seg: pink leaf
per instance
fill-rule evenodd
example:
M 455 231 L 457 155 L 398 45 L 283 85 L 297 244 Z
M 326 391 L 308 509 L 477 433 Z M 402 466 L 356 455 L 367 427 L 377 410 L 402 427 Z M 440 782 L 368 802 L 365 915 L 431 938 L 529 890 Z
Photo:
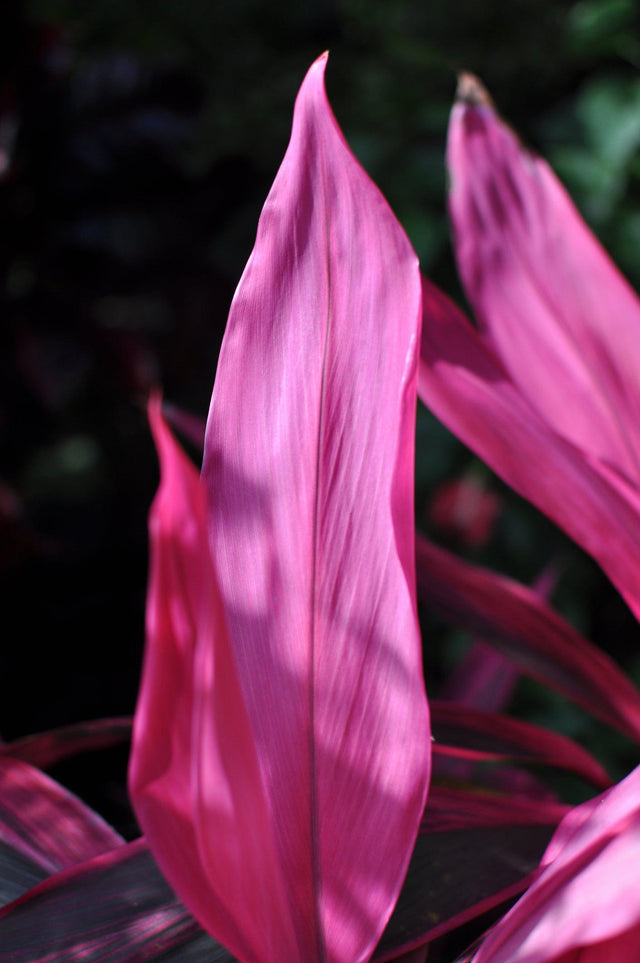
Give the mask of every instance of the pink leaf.
M 520 669 L 561 692 L 638 741 L 640 737 L 640 695 L 631 682 L 608 656 L 585 639 L 556 613 L 532 590 L 512 580 L 475 566 L 418 537 L 416 544 L 420 595 L 433 607 L 464 627 L 480 634 L 500 651 L 517 663 Z
M 123 839 L 80 800 L 40 771 L 17 759 L 0 758 L 0 843 L 20 854 L 46 875 L 74 865 L 121 844 Z
M 234 298 L 220 359 L 207 429 L 204 475 L 207 484 L 211 565 L 201 541 L 206 509 L 194 489 L 189 501 L 167 488 L 154 516 L 166 535 L 154 545 L 147 667 L 136 728 L 132 790 L 142 825 L 169 880 L 202 923 L 244 960 L 359 961 L 368 959 L 389 917 L 404 877 L 425 799 L 429 765 L 429 731 L 415 602 L 413 515 L 413 437 L 421 290 L 415 255 L 383 198 L 350 154 L 325 98 L 323 56 L 310 69 L 297 100 L 290 145 L 262 214 L 254 250 Z M 219 703 L 218 658 L 225 664 L 231 687 L 234 666 L 242 693 Z M 206 633 L 196 615 L 205 606 L 216 575 L 221 589 Z M 178 721 L 185 758 L 162 751 L 162 741 Z M 154 680 L 150 668 L 163 652 L 175 654 Z M 167 843 L 168 821 L 177 826 L 180 813 L 180 844 Z M 180 518 L 167 525 L 174 501 L 183 504 Z M 227 769 L 219 761 L 222 740 L 229 742 Z M 163 556 L 178 553 L 172 575 Z M 221 866 L 220 847 L 236 854 Z M 238 722 L 243 699 L 249 722 Z
M 442 422 L 496 471 L 507 483 L 548 515 L 598 561 L 638 616 L 640 613 L 640 494 L 614 471 L 555 432 L 517 388 L 495 354 L 452 301 L 427 280 L 423 279 L 423 321 L 419 389 L 421 399 Z
M 459 100 L 452 110 L 447 153 L 451 184 L 449 203 L 457 257 L 463 282 L 482 328 L 502 360 L 513 381 L 550 426 L 577 447 L 632 479 L 636 487 L 640 481 L 640 302 L 586 226 L 557 178 L 543 160 L 524 148 L 511 129 L 501 121 L 479 82 L 468 75 L 462 77 Z
M 433 732 L 436 751 L 445 752 L 449 751 L 460 758 L 493 759 L 511 759 L 531 763 L 555 766 L 577 774 L 600 789 L 610 787 L 611 781 L 604 769 L 587 751 L 570 739 L 533 724 L 507 716 L 444 702 L 431 701 L 430 706 Z
M 571 963 L 578 960 L 594 963 L 609 961 L 636 963 L 640 950 L 640 891 L 637 884 L 640 855 L 640 768 L 596 800 L 589 801 L 568 814 L 559 826 L 542 860 L 541 871 L 526 893 L 489 935 L 473 959 L 474 963 Z

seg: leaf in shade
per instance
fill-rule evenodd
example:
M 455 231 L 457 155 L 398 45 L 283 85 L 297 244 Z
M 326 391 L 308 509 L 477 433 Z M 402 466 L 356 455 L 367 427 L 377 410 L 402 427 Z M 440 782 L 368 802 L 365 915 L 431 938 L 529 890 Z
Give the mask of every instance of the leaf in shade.
M 418 390 L 423 403 L 455 434 L 512 487 L 562 527 L 582 548 L 594 557 L 640 618 L 640 492 L 607 464 L 582 451 L 554 430 L 513 382 L 497 355 L 454 303 L 427 280 L 423 278 L 423 322 Z
M 158 960 L 180 963 L 233 963 L 234 958 L 205 934 L 168 886 L 142 839 L 55 875 L 0 911 L 0 942 L 3 958 L 16 963 L 50 963 L 74 960 L 119 963 Z
M 483 787 L 476 789 L 457 789 L 436 785 L 432 785 L 421 825 L 421 832 L 425 833 L 495 826 L 532 825 L 554 826 L 568 813 L 570 806 L 536 797 L 526 798 L 489 792 Z
M 132 717 L 117 717 L 78 723 L 44 732 L 26 736 L 0 745 L 0 757 L 10 757 L 20 759 L 42 769 L 47 769 L 64 760 L 77 754 L 111 747 L 127 741 L 131 736 Z
M 424 805 L 430 762 L 428 713 L 421 674 L 421 647 L 416 613 L 413 519 L 414 415 L 420 316 L 420 283 L 416 256 L 384 199 L 351 155 L 325 97 L 323 55 L 310 69 L 297 98 L 290 144 L 261 216 L 256 244 L 232 303 L 208 420 L 203 475 L 208 501 L 156 421 L 164 475 L 153 518 L 153 570 L 150 584 L 147 657 L 135 728 L 130 785 L 139 820 L 163 870 L 199 920 L 238 955 L 250 960 L 358 962 L 369 959 L 400 891 Z
M 600 789 L 607 788 L 611 785 L 611 780 L 604 769 L 584 748 L 568 738 L 533 724 L 501 714 L 492 713 L 444 702 L 431 700 L 430 705 L 435 751 L 439 745 L 441 751 L 461 749 L 464 758 L 491 759 L 511 759 L 517 761 L 558 767 L 575 773 Z
M 556 613 L 532 589 L 473 565 L 418 537 L 416 543 L 419 594 L 424 601 L 456 624 L 480 635 L 518 665 L 521 670 L 562 693 L 635 740 L 640 740 L 640 695 L 631 682 L 608 656 L 585 639 Z
M 37 769 L 17 759 L 0 758 L 0 894 L 5 902 L 18 896 L 26 889 L 55 872 L 72 866 L 122 844 L 122 838 L 95 813 L 69 792 Z
M 480 639 L 475 639 L 470 648 L 453 670 L 439 691 L 439 698 L 444 701 L 449 701 L 486 711 L 501 712 L 509 701 L 516 687 L 520 673 L 515 665 Z M 548 601 L 557 583 L 560 568 L 556 562 L 546 567 L 534 583 L 533 588 L 540 597 Z
M 553 831 L 552 825 L 508 825 L 500 824 L 420 833 L 397 905 L 373 957 L 377 961 L 389 961 L 401 951 L 435 939 L 523 891 L 530 880 L 530 875 L 536 868 Z

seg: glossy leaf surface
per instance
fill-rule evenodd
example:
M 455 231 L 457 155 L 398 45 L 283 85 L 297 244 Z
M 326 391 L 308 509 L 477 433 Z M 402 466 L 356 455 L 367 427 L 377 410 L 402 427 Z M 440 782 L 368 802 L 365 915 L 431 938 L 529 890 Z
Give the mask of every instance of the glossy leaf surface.
M 312 66 L 298 96 L 290 145 L 260 219 L 256 245 L 235 296 L 220 359 L 207 429 L 204 468 L 208 506 L 192 480 L 165 487 L 165 502 L 156 504 L 157 540 L 150 598 L 149 651 L 134 749 L 132 788 L 140 820 L 164 871 L 198 918 L 243 960 L 359 961 L 368 959 L 393 908 L 409 859 L 427 791 L 430 743 L 415 604 L 413 518 L 413 427 L 420 316 L 420 288 L 416 257 L 386 203 L 349 152 L 325 99 L 323 57 Z M 185 754 L 165 755 L 154 704 L 162 711 Z M 225 708 L 220 708 L 220 663 L 232 689 L 235 670 L 243 698 L 229 692 Z M 200 536 L 206 512 L 212 553 L 207 558 Z M 178 847 L 166 842 L 167 818 L 182 841 Z M 207 580 L 217 580 L 221 590 L 213 611 Z M 171 455 L 184 481 L 189 470 Z M 173 500 L 182 506 L 172 522 Z

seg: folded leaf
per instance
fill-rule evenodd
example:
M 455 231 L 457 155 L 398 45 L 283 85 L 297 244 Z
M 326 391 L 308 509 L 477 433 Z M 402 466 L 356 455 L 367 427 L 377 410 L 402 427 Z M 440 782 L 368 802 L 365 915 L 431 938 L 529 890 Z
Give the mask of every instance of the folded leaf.
M 298 96 L 290 145 L 260 219 L 256 244 L 235 296 L 220 357 L 207 428 L 203 473 L 210 493 L 209 533 L 236 663 L 256 744 L 298 948 L 288 959 L 354 961 L 367 960 L 389 916 L 404 877 L 425 798 L 429 761 L 428 717 L 421 675 L 421 651 L 414 596 L 413 478 L 415 394 L 420 316 L 420 284 L 415 253 L 383 198 L 350 153 L 329 108 L 323 86 L 324 56 L 310 70 Z M 215 784 L 201 772 L 202 848 L 210 844 L 213 868 L 216 842 L 206 834 L 206 810 L 215 804 Z
M 546 162 L 524 148 L 511 129 L 502 122 L 478 80 L 465 74 L 451 117 L 447 156 L 450 179 L 449 205 L 459 268 L 468 295 L 482 329 L 500 357 L 513 381 L 550 426 L 576 446 L 640 484 L 640 301 L 583 222 L 568 195 Z
M 122 838 L 97 815 L 72 794 L 38 770 L 18 759 L 0 758 L 0 900 L 4 903 L 14 899 L 27 889 L 61 869 L 69 867 L 122 844 Z
M 575 960 L 597 963 L 609 961 L 635 963 L 640 952 L 640 893 L 636 884 L 640 849 L 640 769 L 636 769 L 624 780 L 597 799 L 584 804 L 568 814 L 559 826 L 542 860 L 540 873 L 522 898 L 490 933 L 473 959 L 474 963 L 570 963 Z
M 3 956 L 14 963 L 50 963 L 76 960 L 117 963 L 141 963 L 148 960 L 176 961 L 182 963 L 234 963 L 234 958 L 204 933 L 167 885 L 143 840 L 120 846 L 112 852 L 55 875 L 0 911 L 0 944 Z
M 636 740 L 640 740 L 640 695 L 631 682 L 609 657 L 585 639 L 556 613 L 532 590 L 511 580 L 470 564 L 419 537 L 416 541 L 418 582 L 421 598 L 454 622 L 480 635 L 517 664 L 522 671 L 553 687 Z
M 512 759 L 518 761 L 555 766 L 575 773 L 601 789 L 611 786 L 611 780 L 600 764 L 583 748 L 568 738 L 533 724 L 501 714 L 491 713 L 439 701 L 431 701 L 430 705 L 433 733 L 436 751 L 446 752 L 450 751 L 461 758 L 492 759 Z

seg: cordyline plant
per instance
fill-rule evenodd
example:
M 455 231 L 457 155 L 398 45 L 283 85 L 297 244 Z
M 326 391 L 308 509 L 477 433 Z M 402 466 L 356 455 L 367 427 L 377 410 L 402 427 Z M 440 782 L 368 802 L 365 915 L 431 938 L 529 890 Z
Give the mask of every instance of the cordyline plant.
M 619 669 L 549 608 L 542 585 L 532 590 L 468 564 L 413 534 L 413 455 L 416 388 L 432 410 L 514 487 L 545 511 L 600 562 L 637 614 L 640 610 L 640 531 L 637 301 L 587 230 L 550 170 L 518 144 L 475 80 L 465 78 L 450 132 L 451 208 L 461 273 L 482 327 L 475 329 L 443 294 L 419 274 L 417 259 L 385 200 L 353 158 L 325 99 L 325 55 L 311 67 L 297 98 L 290 145 L 260 218 L 255 248 L 233 300 L 205 434 L 201 475 L 176 443 L 156 396 L 148 409 L 161 464 L 161 484 L 152 509 L 146 656 L 133 733 L 129 791 L 145 838 L 129 843 L 41 771 L 65 756 L 127 737 L 129 720 L 102 720 L 0 746 L 0 946 L 3 961 L 124 960 L 356 963 L 368 960 L 425 960 L 428 944 L 483 912 L 525 893 L 464 958 L 475 963 L 597 963 L 640 959 L 640 769 L 616 785 L 588 751 L 565 738 L 503 713 L 517 671 L 532 674 L 640 743 L 640 695 Z M 432 699 L 429 716 L 422 678 L 416 595 L 417 587 L 425 602 L 484 639 L 446 685 L 447 702 Z M 602 794 L 573 810 L 562 804 L 522 763 L 553 765 L 577 775 Z M 198 423 L 173 410 L 173 419 L 198 432 Z

